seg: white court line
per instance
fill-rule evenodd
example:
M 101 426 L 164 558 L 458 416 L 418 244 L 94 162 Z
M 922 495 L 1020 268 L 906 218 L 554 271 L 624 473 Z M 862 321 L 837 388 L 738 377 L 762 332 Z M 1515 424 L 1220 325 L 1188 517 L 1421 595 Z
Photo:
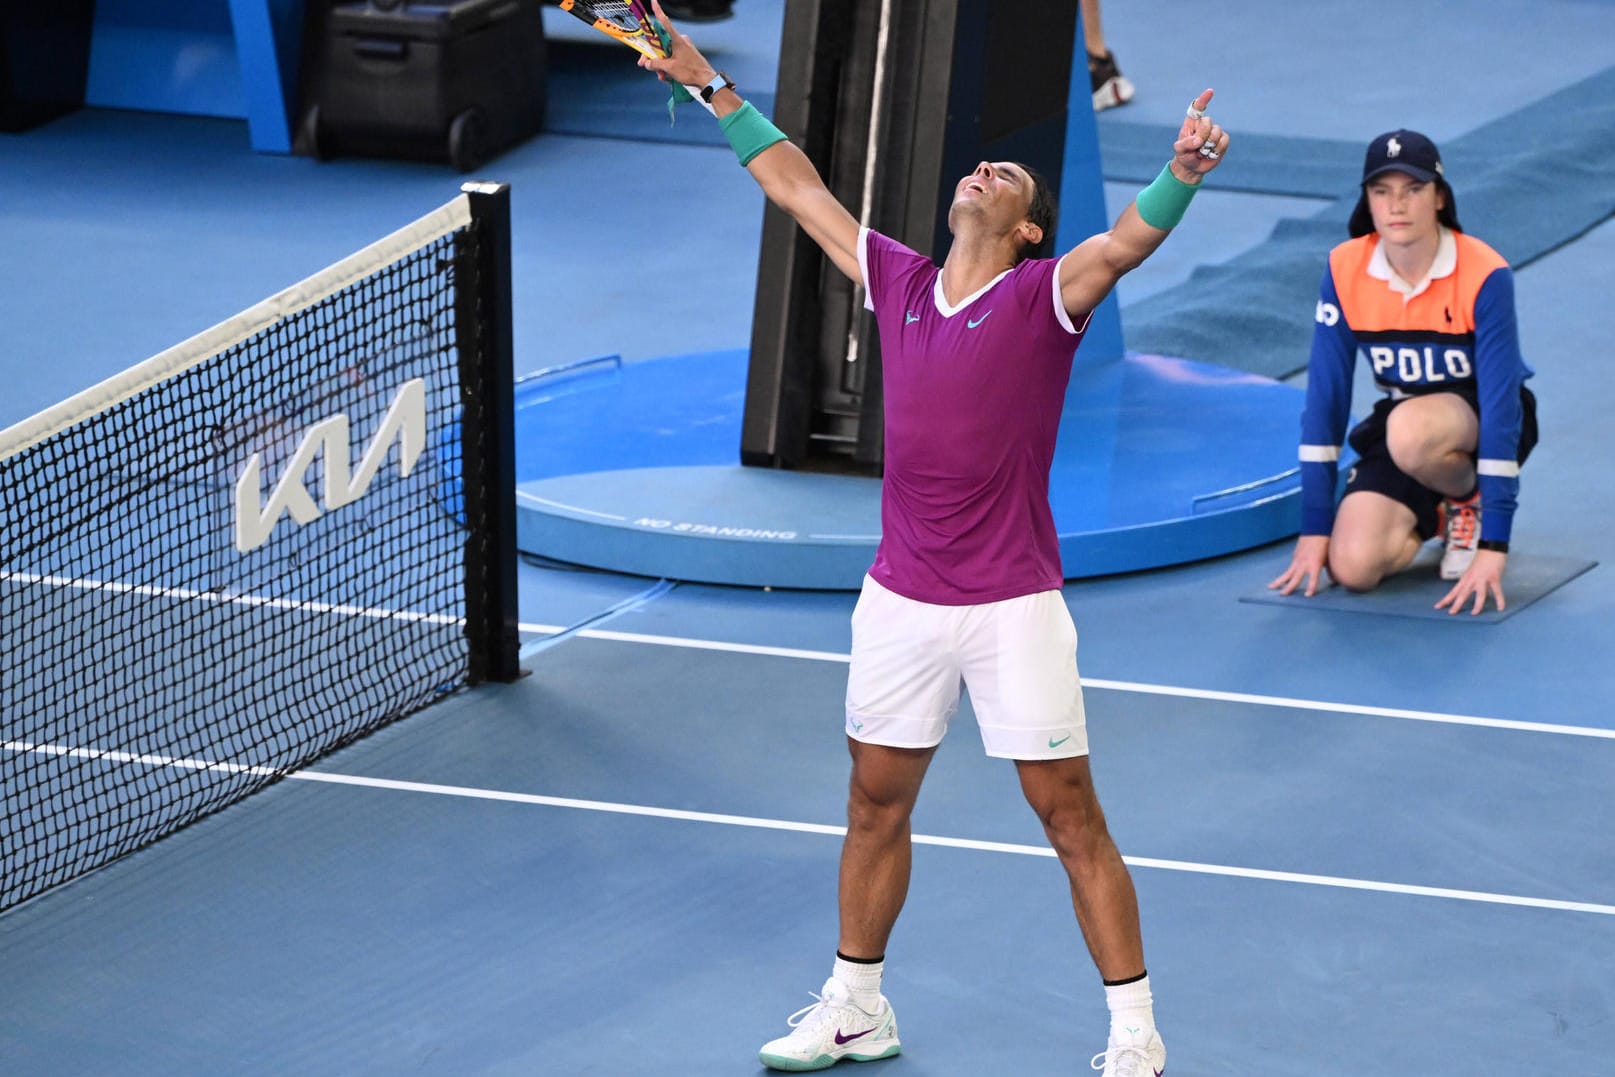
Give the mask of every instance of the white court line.
M 550 796 L 304 770 L 288 774 L 289 778 L 335 784 L 646 817 L 835 836 L 845 835 L 845 827 Z M 1151 858 L 1125 856 L 1125 862 L 1135 867 L 1474 902 L 1615 916 L 1615 905 L 1568 901 L 1338 877 Z M 914 834 L 911 841 L 918 844 L 978 851 L 1053 858 L 1054 852 L 1049 847 Z
M 1615 729 L 1535 722 L 1362 705 L 1091 678 L 1082 677 L 1084 688 L 1249 704 L 1259 706 L 1409 720 L 1611 740 L 1615 740 Z M 847 664 L 851 657 L 843 653 L 762 646 L 685 638 L 585 629 L 574 634 L 586 638 L 664 646 L 796 658 Z M 524 623 L 519 626 L 521 631 L 542 634 L 560 633 L 561 627 Z
M 1615 729 L 1522 721 L 1394 708 L 1367 706 L 1292 698 L 1092 679 L 1083 677 L 1083 686 L 1110 690 L 1252 704 L 1256 705 L 1472 726 L 1615 740 Z
M 845 827 L 839 826 L 540 795 L 469 787 L 388 779 L 301 769 L 285 775 L 288 779 L 397 791 L 694 822 L 834 836 L 845 835 Z M 1125 862 L 1135 867 L 1485 903 L 1615 916 L 1615 905 L 1568 901 L 1474 891 L 1153 858 L 1125 856 Z M 273 775 L 273 768 L 182 758 L 0 740 L 0 750 L 190 769 Z M 1049 847 L 917 834 L 911 840 L 917 844 L 977 851 L 1052 858 L 1054 854 Z
M 306 613 L 327 613 L 440 624 L 464 624 L 464 617 L 310 601 L 281 599 L 249 594 L 232 594 L 183 588 L 133 584 L 89 578 L 66 577 L 20 572 L 0 571 L 0 581 L 182 600 L 288 610 Z
M 1252 694 L 1159 685 L 1084 677 L 1083 686 L 1094 689 L 1241 703 L 1249 705 L 1408 720 L 1610 740 L 1615 740 L 1615 729 L 1523 721 Z M 328 613 L 444 624 L 462 624 L 463 618 L 446 615 L 291 600 L 129 584 L 88 578 L 73 578 L 0 571 L 0 581 L 67 587 L 316 613 Z M 848 664 L 851 656 L 841 653 L 584 628 L 574 634 L 584 638 Z M 522 622 L 518 630 L 531 634 L 554 635 L 566 631 L 566 627 Z
M 149 754 L 35 743 L 23 741 L 0 741 L 0 750 L 63 757 L 134 763 L 152 766 L 162 766 L 193 770 L 214 770 L 229 773 L 242 773 L 274 777 L 278 772 L 275 768 Z
M 582 637 L 617 642 L 624 642 L 777 657 L 782 657 L 847 664 L 851 660 L 849 655 L 823 651 L 651 635 L 600 629 L 583 629 L 573 634 Z M 522 623 L 518 627 L 521 632 L 540 634 L 556 634 L 566 630 L 562 627 Z

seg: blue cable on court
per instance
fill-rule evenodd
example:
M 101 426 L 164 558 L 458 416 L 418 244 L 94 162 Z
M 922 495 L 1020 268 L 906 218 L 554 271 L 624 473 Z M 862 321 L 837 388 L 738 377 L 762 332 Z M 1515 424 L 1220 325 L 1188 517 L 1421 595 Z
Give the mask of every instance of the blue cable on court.
M 523 646 L 519 654 L 519 660 L 526 660 L 584 630 L 615 618 L 620 615 L 637 609 L 669 592 L 677 586 L 676 581 L 662 579 L 645 591 L 622 600 L 596 615 L 585 619 L 556 633 Z

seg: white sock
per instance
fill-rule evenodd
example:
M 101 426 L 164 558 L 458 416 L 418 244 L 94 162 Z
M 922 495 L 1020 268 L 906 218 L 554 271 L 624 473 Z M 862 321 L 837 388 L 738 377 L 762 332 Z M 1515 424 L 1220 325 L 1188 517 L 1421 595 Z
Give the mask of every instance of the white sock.
M 1119 985 L 1105 985 L 1106 998 L 1111 1017 L 1110 1043 L 1146 1040 L 1154 1028 L 1153 1001 L 1147 974 L 1140 979 Z
M 853 1002 L 868 1013 L 877 1013 L 880 1009 L 880 992 L 884 961 L 869 963 L 849 961 L 837 955 L 832 976 L 848 988 Z

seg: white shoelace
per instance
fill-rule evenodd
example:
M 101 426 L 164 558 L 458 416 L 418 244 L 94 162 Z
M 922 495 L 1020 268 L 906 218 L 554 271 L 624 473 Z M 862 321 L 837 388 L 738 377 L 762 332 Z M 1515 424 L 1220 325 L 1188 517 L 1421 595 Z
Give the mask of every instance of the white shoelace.
M 1090 1062 L 1090 1068 L 1102 1072 L 1113 1058 L 1119 1064 L 1115 1072 L 1116 1077 L 1153 1077 L 1153 1064 L 1147 1051 L 1141 1047 L 1130 1045 L 1111 1045 L 1106 1051 L 1095 1055 Z
M 876 1022 L 871 1028 L 878 1027 L 879 1015 L 866 1013 L 852 999 L 837 997 L 833 998 L 828 995 L 809 991 L 815 1002 L 805 1006 L 788 1017 L 787 1024 L 794 1031 L 789 1035 L 794 1039 L 799 1032 L 811 1035 L 816 1034 L 823 1026 L 840 1023 L 839 1013 L 850 1011 L 870 1021 Z
M 809 992 L 816 1001 L 793 1013 L 787 1020 L 788 1026 L 794 1029 L 803 1024 L 816 1011 L 829 1012 L 832 1005 L 816 992 Z

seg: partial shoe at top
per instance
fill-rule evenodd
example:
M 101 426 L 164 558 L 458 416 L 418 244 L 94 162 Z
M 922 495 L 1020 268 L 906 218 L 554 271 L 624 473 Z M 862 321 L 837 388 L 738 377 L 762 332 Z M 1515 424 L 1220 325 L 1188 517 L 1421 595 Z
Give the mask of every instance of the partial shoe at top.
M 1134 98 L 1135 90 L 1133 85 L 1119 70 L 1112 52 L 1107 51 L 1102 57 L 1088 53 L 1088 62 L 1094 111 L 1099 111 L 1125 104 Z

